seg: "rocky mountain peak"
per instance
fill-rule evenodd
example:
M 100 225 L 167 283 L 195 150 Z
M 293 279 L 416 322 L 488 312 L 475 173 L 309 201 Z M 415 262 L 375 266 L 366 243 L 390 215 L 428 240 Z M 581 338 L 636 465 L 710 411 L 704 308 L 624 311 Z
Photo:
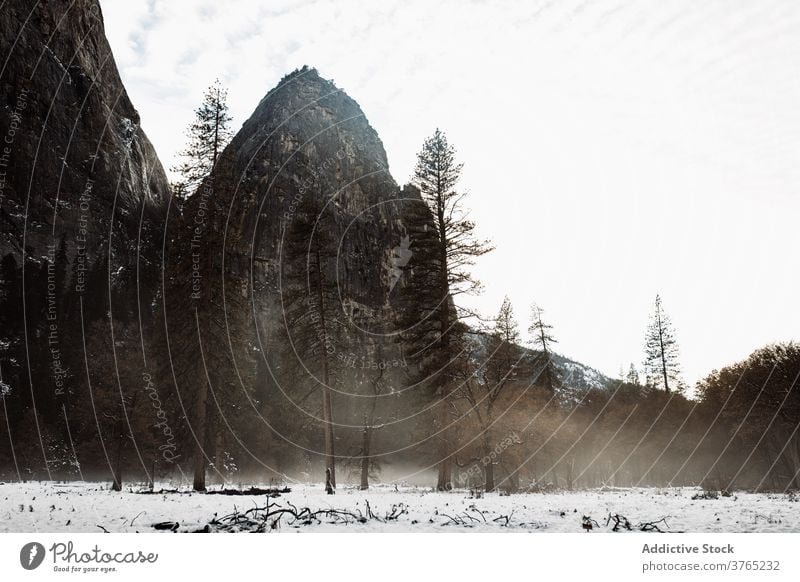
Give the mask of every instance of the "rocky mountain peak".
M 33 248 L 47 244 L 54 237 L 66 239 L 70 257 L 75 256 L 75 225 L 81 220 L 81 196 L 84 200 L 83 220 L 91 226 L 94 247 L 105 249 L 109 231 L 123 241 L 137 234 L 141 216 L 153 221 L 170 193 L 165 174 L 149 140 L 140 127 L 140 119 L 122 83 L 104 29 L 98 0 L 32 3 L 21 0 L 4 2 L 0 22 L 0 41 L 5 50 L 6 65 L 0 76 L 0 92 L 6 105 L 0 111 L 0 129 L 4 135 L 13 130 L 13 139 L 4 162 L 6 174 L 2 196 L 3 244 L 22 252 L 22 235 Z

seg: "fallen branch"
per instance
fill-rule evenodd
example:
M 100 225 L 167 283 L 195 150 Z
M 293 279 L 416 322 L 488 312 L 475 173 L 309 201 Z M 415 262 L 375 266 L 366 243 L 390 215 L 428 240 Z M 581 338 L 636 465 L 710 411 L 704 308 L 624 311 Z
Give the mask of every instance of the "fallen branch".
M 485 524 L 486 522 L 486 518 L 483 512 L 479 510 L 474 504 L 469 507 L 469 510 L 476 512 L 480 515 L 484 522 Z
M 291 492 L 291 488 L 287 487 L 277 488 L 263 488 L 251 487 L 248 489 L 230 489 L 208 490 L 204 492 L 182 490 L 176 489 L 161 489 L 157 491 L 153 491 L 146 489 L 134 492 L 141 495 L 164 495 L 168 494 L 187 495 L 201 494 L 210 495 L 249 496 L 253 496 L 268 495 L 272 497 L 276 497 Z
M 145 511 L 141 511 L 131 520 L 130 525 L 131 526 L 133 526 L 134 521 L 140 516 L 145 513 L 146 513 Z
M 276 488 L 261 488 L 251 487 L 247 490 L 233 489 L 210 490 L 205 493 L 209 495 L 230 495 L 234 496 L 245 495 L 268 495 L 272 497 L 277 497 L 283 494 L 290 493 L 291 491 L 290 487 Z
M 617 532 L 622 527 L 627 530 L 631 532 L 632 528 L 630 521 L 626 517 L 619 514 L 609 514 L 609 515 L 606 521 L 606 526 L 608 526 L 613 520 L 614 524 L 612 531 Z
M 408 507 L 404 503 L 400 503 L 392 506 L 392 510 L 385 515 L 385 520 L 388 521 L 398 520 L 400 516 L 408 514 Z
M 655 531 L 663 534 L 663 530 L 658 527 L 658 523 L 663 523 L 664 527 L 669 528 L 667 521 L 666 522 L 667 516 L 660 519 L 652 522 L 642 522 L 636 526 L 641 532 Z
M 508 515 L 501 515 L 493 519 L 493 522 L 505 521 L 501 524 L 504 528 L 508 526 L 512 516 L 514 512 L 513 511 Z
M 365 500 L 366 507 L 367 511 L 367 518 L 370 519 L 375 519 L 379 521 L 382 521 L 379 517 L 374 514 L 371 508 L 370 504 L 368 500 Z
M 457 515 L 453 517 L 443 513 L 439 515 L 441 515 L 445 517 L 449 520 L 456 525 L 468 525 L 461 517 Z M 450 523 L 446 523 L 443 525 L 447 525 Z
M 470 515 L 466 512 L 465 513 L 464 511 L 463 516 L 467 518 L 472 522 L 479 523 L 479 520 L 476 518 Z
M 315 522 L 321 523 L 321 518 L 333 519 L 333 523 L 349 523 L 353 521 L 360 523 L 366 523 L 368 519 L 359 512 L 355 513 L 347 510 L 332 509 L 324 509 L 313 511 L 309 508 L 298 509 L 288 502 L 288 507 L 268 503 L 266 507 L 255 507 L 243 512 L 236 510 L 230 514 L 213 520 L 209 523 L 210 527 L 217 531 L 238 531 L 243 530 L 259 532 L 277 529 L 283 519 L 287 517 L 289 526 L 297 524 L 304 525 L 309 525 Z

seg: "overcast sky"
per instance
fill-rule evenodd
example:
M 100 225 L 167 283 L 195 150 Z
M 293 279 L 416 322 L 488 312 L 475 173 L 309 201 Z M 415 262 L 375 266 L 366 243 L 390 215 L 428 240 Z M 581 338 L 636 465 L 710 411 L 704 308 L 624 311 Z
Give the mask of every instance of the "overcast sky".
M 485 284 L 485 293 L 470 303 L 493 314 L 508 293 L 523 327 L 527 328 L 530 301 L 541 304 L 560 342 L 557 350 L 616 377 L 620 366 L 641 362 L 643 335 L 655 295 L 660 292 L 677 329 L 686 379 L 691 382 L 771 341 L 800 337 L 800 33 L 800 3 L 793 1 L 526 1 L 512 2 L 319 0 L 315 2 L 255 1 L 101 0 L 108 36 L 127 89 L 165 166 L 170 166 L 205 87 L 218 76 L 229 88 L 236 129 L 285 73 L 308 63 L 356 99 L 384 142 L 394 179 L 407 182 L 422 140 L 438 126 L 446 131 L 465 165 L 463 181 L 481 235 L 492 238 L 498 248 L 474 269 Z

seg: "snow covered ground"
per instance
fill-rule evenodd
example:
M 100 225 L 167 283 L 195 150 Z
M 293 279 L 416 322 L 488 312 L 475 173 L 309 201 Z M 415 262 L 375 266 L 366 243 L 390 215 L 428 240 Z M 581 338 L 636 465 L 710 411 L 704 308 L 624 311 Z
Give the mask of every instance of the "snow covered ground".
M 275 528 L 281 532 L 314 531 L 357 532 L 361 531 L 432 532 L 582 532 L 583 516 L 590 516 L 597 524 L 592 531 L 612 531 L 605 521 L 610 513 L 626 517 L 634 528 L 642 522 L 654 522 L 665 517 L 668 527 L 659 522 L 660 529 L 672 532 L 800 532 L 800 504 L 792 496 L 744 493 L 716 499 L 691 499 L 700 490 L 688 488 L 591 490 L 578 492 L 538 493 L 503 496 L 495 493 L 474 499 L 467 490 L 439 493 L 412 487 L 377 486 L 366 492 L 351 488 L 340 488 L 335 496 L 326 495 L 321 486 L 293 485 L 291 492 L 269 500 L 271 509 L 292 505 L 299 510 L 306 507 L 312 511 L 333 508 L 362 518 L 318 514 L 315 519 L 295 520 L 285 514 Z M 25 483 L 0 483 L 0 532 L 101 532 L 153 532 L 153 523 L 178 522 L 177 531 L 194 531 L 202 528 L 215 518 L 267 505 L 267 496 L 202 495 L 189 492 L 145 495 L 136 493 L 137 488 L 115 493 L 98 483 L 29 482 Z

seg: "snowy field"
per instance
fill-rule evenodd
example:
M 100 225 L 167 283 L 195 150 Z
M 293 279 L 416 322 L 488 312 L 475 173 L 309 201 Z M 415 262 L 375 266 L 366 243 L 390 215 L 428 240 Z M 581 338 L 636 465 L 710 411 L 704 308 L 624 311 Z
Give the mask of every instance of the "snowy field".
M 793 495 L 740 493 L 715 499 L 691 499 L 701 491 L 689 488 L 592 490 L 578 492 L 534 493 L 503 496 L 495 493 L 474 499 L 468 490 L 438 493 L 418 488 L 375 487 L 368 492 L 342 487 L 334 497 L 325 494 L 321 486 L 293 485 L 291 492 L 270 498 L 265 495 L 208 495 L 192 493 L 139 494 L 135 488 L 116 493 L 97 483 L 28 482 L 24 483 L 0 483 L 0 532 L 154 532 L 154 524 L 161 524 L 162 531 L 190 532 L 205 529 L 213 531 L 344 532 L 384 531 L 401 532 L 584 532 L 584 516 L 591 518 L 592 532 L 610 532 L 614 523 L 606 524 L 609 513 L 627 518 L 633 531 L 639 531 L 642 523 L 653 522 L 665 532 L 800 532 L 800 504 Z M 269 503 L 269 512 L 289 508 L 298 515 L 281 511 L 265 518 L 262 510 Z M 220 519 L 238 512 L 237 518 Z

